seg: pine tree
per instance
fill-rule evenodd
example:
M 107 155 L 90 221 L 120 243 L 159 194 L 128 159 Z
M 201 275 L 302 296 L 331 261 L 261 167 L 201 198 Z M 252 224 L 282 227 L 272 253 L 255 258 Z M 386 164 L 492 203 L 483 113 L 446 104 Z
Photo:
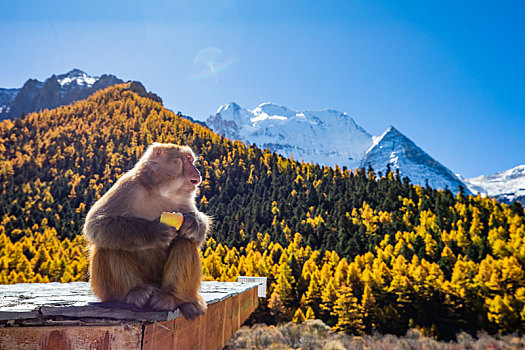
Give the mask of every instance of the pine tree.
M 362 334 L 365 329 L 362 318 L 362 309 L 357 300 L 354 296 L 351 287 L 347 286 L 343 286 L 337 293 L 338 297 L 335 304 L 333 313 L 337 318 L 337 324 L 333 327 L 335 331 L 342 331 L 355 334 Z
M 298 308 L 294 314 L 293 319 L 292 321 L 295 323 L 301 323 L 305 321 L 306 320 L 305 316 L 302 311 L 301 308 Z
M 363 315 L 363 322 L 365 326 L 367 332 L 368 332 L 376 328 L 376 326 L 379 310 L 376 300 L 372 292 L 372 290 L 367 283 L 365 286 L 361 303 L 361 308 Z
M 335 287 L 334 278 L 330 278 L 330 279 L 325 287 L 322 292 L 321 299 L 320 309 L 321 313 L 323 319 L 327 324 L 332 326 L 335 325 L 336 320 L 333 316 L 334 308 L 336 302 L 338 298 L 338 295 Z
M 308 319 L 315 319 L 315 314 L 312 308 L 310 307 L 308 307 L 306 313 L 305 318 Z
M 268 302 L 268 306 L 272 315 L 278 320 L 283 320 L 286 314 L 286 309 L 279 293 L 276 289 L 272 293 L 270 298 Z

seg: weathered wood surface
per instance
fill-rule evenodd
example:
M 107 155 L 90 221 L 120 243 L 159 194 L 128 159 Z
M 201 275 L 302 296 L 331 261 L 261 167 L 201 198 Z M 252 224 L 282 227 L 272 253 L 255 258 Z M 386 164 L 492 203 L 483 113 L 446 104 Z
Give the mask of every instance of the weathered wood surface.
M 64 283 L 0 285 L 0 350 L 7 349 L 220 349 L 258 305 L 257 284 L 233 282 L 203 282 L 200 293 L 208 305 L 207 313 L 193 321 L 185 320 L 178 310 L 168 312 L 138 310 L 123 304 L 119 305 L 102 303 L 94 296 L 88 283 Z
M 24 327 L 12 327 L 0 329 L 0 349 L 4 350 L 24 349 L 22 350 L 44 349 L 141 349 L 142 336 L 143 326 L 139 323 L 134 324 L 130 324 L 111 326 L 93 326 L 89 327 L 71 326 Z
M 203 349 L 221 349 L 231 337 L 241 326 L 258 305 L 257 289 L 253 288 L 243 293 L 210 305 L 209 306 L 206 314 L 193 321 L 188 321 L 182 317 L 168 321 L 150 324 L 146 325 L 144 331 L 143 345 L 142 349 L 147 350 L 161 350 L 168 349 L 187 350 L 194 349 L 198 350 Z
M 149 311 L 139 310 L 124 304 L 101 303 L 93 293 L 89 284 L 85 282 L 75 282 L 73 283 L 47 283 L 0 285 L 0 320 L 11 320 L 37 318 L 45 316 L 86 317 L 143 320 L 164 321 L 181 317 L 179 310 L 171 311 Z M 200 294 L 208 305 L 242 293 L 257 286 L 251 283 L 204 281 L 201 287 Z

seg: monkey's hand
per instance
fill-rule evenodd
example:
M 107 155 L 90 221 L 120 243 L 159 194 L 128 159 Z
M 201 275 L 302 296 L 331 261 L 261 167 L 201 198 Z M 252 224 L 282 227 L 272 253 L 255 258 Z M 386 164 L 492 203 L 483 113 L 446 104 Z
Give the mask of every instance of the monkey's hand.
M 100 247 L 125 250 L 140 250 L 154 248 L 165 248 L 169 246 L 172 241 L 177 235 L 175 228 L 162 224 L 157 220 L 150 221 L 145 219 L 127 216 L 115 216 L 99 215 L 89 220 L 84 229 L 84 233 L 89 240 Z
M 182 225 L 179 230 L 179 237 L 188 239 L 192 241 L 200 244 L 204 241 L 209 230 L 210 224 L 211 219 L 203 213 L 197 211 L 197 212 L 188 213 L 184 213 L 184 221 Z
M 165 248 L 169 246 L 173 240 L 174 239 L 179 236 L 179 233 L 177 229 L 171 226 L 166 225 L 161 223 L 160 225 L 160 229 L 158 235 L 154 241 L 156 243 L 155 246 L 161 248 Z

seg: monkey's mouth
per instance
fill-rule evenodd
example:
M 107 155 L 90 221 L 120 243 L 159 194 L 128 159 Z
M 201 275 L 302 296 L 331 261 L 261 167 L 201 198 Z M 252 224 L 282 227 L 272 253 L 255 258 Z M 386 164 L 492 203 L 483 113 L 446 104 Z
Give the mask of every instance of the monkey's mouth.
M 189 181 L 193 184 L 193 185 L 198 186 L 200 182 L 199 180 L 193 180 L 195 179 Z

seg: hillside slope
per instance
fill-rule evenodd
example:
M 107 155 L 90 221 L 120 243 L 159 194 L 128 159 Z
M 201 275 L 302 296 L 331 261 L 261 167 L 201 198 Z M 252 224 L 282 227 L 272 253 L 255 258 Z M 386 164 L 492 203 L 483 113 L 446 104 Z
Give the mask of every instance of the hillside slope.
M 239 246 L 256 237 L 257 232 L 267 232 L 284 244 L 290 236 L 288 231 L 309 233 L 306 240 L 315 248 L 334 248 L 339 240 L 340 217 L 365 202 L 384 210 L 392 210 L 403 206 L 397 197 L 416 196 L 414 188 L 394 176 L 377 182 L 363 172 L 355 174 L 327 167 L 299 163 L 268 152 L 220 137 L 209 129 L 193 123 L 165 109 L 159 102 L 137 95 L 136 91 L 147 97 L 144 88 L 138 82 L 109 88 L 77 103 L 0 124 L 0 132 L 3 148 L 0 152 L 0 174 L 5 195 L 1 200 L 2 215 L 10 214 L 5 224 L 6 230 L 29 227 L 45 218 L 65 237 L 73 237 L 80 232 L 85 210 L 112 185 L 118 176 L 132 167 L 147 146 L 154 141 L 190 144 L 199 153 L 204 179 L 201 190 L 201 205 L 216 217 L 215 235 L 220 241 Z M 306 219 L 322 216 L 324 223 L 313 228 Z M 60 219 L 64 214 L 68 219 Z
M 276 322 L 318 316 L 335 329 L 358 333 L 375 330 L 402 334 L 410 327 L 420 327 L 441 337 L 453 337 L 457 330 L 501 332 L 525 331 L 525 212 L 519 203 L 506 205 L 490 198 L 469 196 L 412 185 L 396 173 L 388 172 L 378 179 L 374 173 L 344 171 L 340 169 L 296 162 L 278 155 L 220 137 L 209 129 L 191 122 L 166 109 L 137 82 L 110 87 L 76 103 L 0 123 L 0 283 L 49 280 L 68 281 L 85 278 L 86 261 L 82 239 L 79 235 L 87 210 L 122 174 L 131 168 L 152 141 L 188 144 L 199 153 L 199 166 L 204 178 L 198 200 L 201 209 L 214 217 L 216 223 L 211 238 L 203 249 L 203 267 L 206 278 L 228 280 L 240 274 L 268 276 L 269 296 L 256 315 L 259 320 Z

